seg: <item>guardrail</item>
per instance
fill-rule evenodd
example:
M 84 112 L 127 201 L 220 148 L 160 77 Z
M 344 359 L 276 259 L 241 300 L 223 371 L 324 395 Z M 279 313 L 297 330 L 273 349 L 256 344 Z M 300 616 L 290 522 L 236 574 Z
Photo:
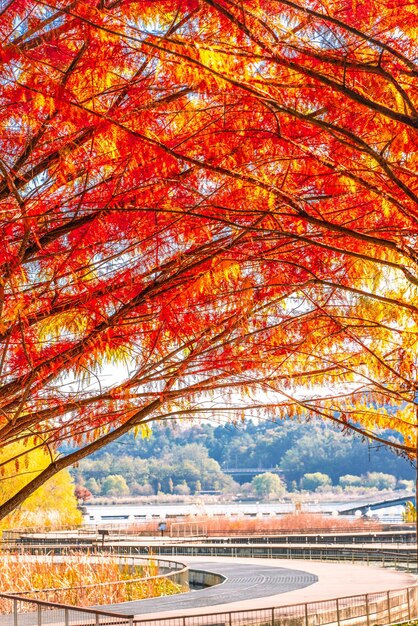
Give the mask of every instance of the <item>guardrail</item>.
M 416 532 L 406 525 L 402 530 L 380 531 L 372 530 L 357 532 L 335 532 L 327 531 L 304 533 L 299 531 L 276 533 L 269 534 L 267 530 L 262 536 L 258 535 L 232 531 L 228 534 L 220 533 L 212 537 L 204 536 L 184 536 L 170 537 L 174 542 L 208 544 L 239 544 L 243 545 L 254 544 L 310 544 L 390 544 L 394 545 L 415 543 Z M 47 545 L 52 546 L 76 546 L 83 550 L 83 545 L 91 548 L 125 542 L 138 542 L 145 546 L 145 535 L 139 532 L 105 529 L 101 528 L 91 534 L 42 532 L 8 531 L 3 534 L 3 538 L 0 544 L 0 548 L 7 549 L 23 550 L 28 546 Z M 167 534 L 163 537 L 155 535 L 151 536 L 147 535 L 148 545 L 169 538 Z
M 47 533 L 50 538 L 55 538 L 63 542 L 70 538 L 74 543 L 78 540 L 83 541 L 91 541 L 92 536 L 99 540 L 103 539 L 102 532 L 106 531 L 114 537 L 143 537 L 160 536 L 159 526 L 160 520 L 148 520 L 141 522 L 135 521 L 128 524 L 116 524 L 108 523 L 69 527 L 67 526 L 53 531 L 49 531 L 42 528 L 33 528 L 11 529 L 3 531 L 2 537 L 5 542 L 13 542 L 20 541 L 24 536 L 29 541 L 31 536 L 36 537 Z M 251 531 L 252 536 L 267 537 L 301 535 L 332 535 L 365 534 L 394 534 L 403 533 L 412 534 L 416 531 L 413 525 L 402 523 L 392 524 L 376 523 L 372 521 L 347 528 L 335 527 L 325 528 L 311 528 L 306 530 L 283 528 L 266 528 Z M 248 531 L 238 529 L 234 530 L 206 529 L 208 537 L 228 537 L 232 535 L 238 537 L 248 537 Z M 206 524 L 205 520 L 187 520 L 183 517 L 167 519 L 167 530 L 165 534 L 169 534 L 171 526 L 186 525 Z
M 418 614 L 418 586 L 400 590 L 371 593 L 328 600 L 253 610 L 235 611 L 166 618 L 146 619 L 135 620 L 135 626 L 367 626 L 384 625 L 414 619 Z
M 187 544 L 159 544 L 155 543 L 146 547 L 121 545 L 107 546 L 107 549 L 119 553 L 140 554 L 147 550 L 159 556 L 180 557 L 217 557 L 287 559 L 295 559 L 374 564 L 384 567 L 396 567 L 413 572 L 417 571 L 417 564 L 415 544 L 398 545 L 388 546 L 387 544 L 371 546 L 370 544 L 358 544 L 343 546 L 337 544 L 323 545 L 310 544 L 288 545 L 254 544 L 250 545 L 234 544 L 199 544 L 195 543 Z
M 408 543 L 390 544 L 351 544 L 347 545 L 333 544 L 249 544 L 217 543 L 213 544 L 205 543 L 179 543 L 149 542 L 145 544 L 107 544 L 103 546 L 99 545 L 92 547 L 88 545 L 67 545 L 60 546 L 56 544 L 25 544 L 20 547 L 22 553 L 33 554 L 52 554 L 63 555 L 70 554 L 74 551 L 87 551 L 93 554 L 105 554 L 121 556 L 144 556 L 167 557 L 172 559 L 192 556 L 203 557 L 225 557 L 314 560 L 336 562 L 343 562 L 372 564 L 384 567 L 392 567 L 418 573 L 415 544 Z
M 115 612 L 76 607 L 64 604 L 48 602 L 32 599 L 26 599 L 16 595 L 0 593 L 0 623 L 5 626 L 44 626 L 54 624 L 54 626 L 133 626 L 134 616 Z

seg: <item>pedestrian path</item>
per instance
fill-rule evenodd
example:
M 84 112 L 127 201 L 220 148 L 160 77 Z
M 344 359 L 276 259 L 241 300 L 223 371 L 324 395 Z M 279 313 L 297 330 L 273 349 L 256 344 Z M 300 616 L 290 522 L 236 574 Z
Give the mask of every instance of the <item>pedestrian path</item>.
M 202 561 L 193 561 L 190 565 L 190 569 L 203 570 L 219 574 L 225 578 L 223 583 L 205 589 L 169 596 L 116 604 L 100 608 L 111 610 L 121 613 L 140 615 L 177 611 L 183 612 L 190 609 L 197 609 L 201 610 L 222 605 L 228 605 L 239 600 L 254 600 L 303 588 L 313 584 L 317 581 L 317 576 L 299 569 L 293 569 L 288 567 L 267 565 L 253 560 L 248 563 L 238 563 L 234 560 Z
M 248 610 L 302 603 L 375 592 L 406 588 L 416 583 L 416 575 L 367 566 L 298 560 L 244 559 L 233 559 L 215 557 L 202 560 L 190 557 L 184 560 L 191 569 L 203 569 L 220 574 L 227 578 L 222 584 L 207 589 L 159 598 L 123 603 L 101 608 L 111 609 L 121 613 L 134 614 L 138 620 L 143 616 L 147 618 L 181 616 L 225 611 Z

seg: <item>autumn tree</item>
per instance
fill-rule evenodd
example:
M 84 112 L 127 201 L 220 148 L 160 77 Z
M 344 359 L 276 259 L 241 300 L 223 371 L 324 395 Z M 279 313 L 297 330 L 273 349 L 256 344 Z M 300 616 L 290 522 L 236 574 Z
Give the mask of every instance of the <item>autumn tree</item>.
M 76 485 L 74 492 L 75 498 L 76 496 L 77 501 L 81 501 L 83 503 L 92 498 L 92 493 L 89 489 L 82 485 Z
M 298 413 L 315 414 L 382 440 L 385 427 L 399 432 L 400 440 L 384 440 L 398 450 L 413 454 L 416 445 L 415 410 L 417 331 L 417 206 L 416 183 L 417 93 L 416 2 L 333 0 L 218 0 L 98 0 L 11 0 L 1 5 L 0 22 L 2 36 L 1 145 L 0 422 L 0 442 L 5 446 L 33 436 L 37 447 L 54 452 L 63 441 L 72 445 L 0 507 L 1 518 L 52 475 L 133 428 L 145 432 L 153 420 L 210 415 L 238 419 L 246 413 L 276 417 Z
M 0 529 L 42 526 L 56 528 L 65 524 L 79 524 L 82 520 L 82 516 L 77 504 L 73 482 L 68 471 L 63 470 L 46 482 L 33 493 L 0 522 Z M 51 460 L 48 454 L 39 448 L 33 450 L 33 441 L 29 440 L 25 443 L 21 442 L 3 446 L 0 452 L 0 461 L 5 468 L 3 475 L 0 480 L 0 491 L 3 501 L 10 499 L 13 495 L 22 491 L 29 482 L 50 464 Z

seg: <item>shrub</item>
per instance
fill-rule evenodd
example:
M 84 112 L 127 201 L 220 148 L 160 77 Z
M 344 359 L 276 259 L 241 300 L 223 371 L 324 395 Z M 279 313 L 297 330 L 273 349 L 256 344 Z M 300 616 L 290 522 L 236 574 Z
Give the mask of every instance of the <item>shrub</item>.
M 396 485 L 396 477 L 390 474 L 379 472 L 369 472 L 364 479 L 364 484 L 369 487 L 373 487 L 380 490 L 387 489 L 394 489 Z
M 330 477 L 326 474 L 319 472 L 313 473 L 307 473 L 302 477 L 301 482 L 301 488 L 308 491 L 316 491 L 318 488 L 332 485 Z
M 341 476 L 339 479 L 339 484 L 345 489 L 355 487 L 360 487 L 363 485 L 363 481 L 362 477 L 349 474 L 348 474 Z

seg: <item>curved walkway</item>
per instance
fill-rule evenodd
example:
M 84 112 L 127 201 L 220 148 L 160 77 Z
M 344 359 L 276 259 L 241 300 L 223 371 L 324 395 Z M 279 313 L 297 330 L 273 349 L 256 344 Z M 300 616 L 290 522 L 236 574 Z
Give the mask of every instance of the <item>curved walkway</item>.
M 106 607 L 96 607 L 116 611 L 120 613 L 135 614 L 136 618 L 166 617 L 223 611 L 245 610 L 316 601 L 332 598 L 404 588 L 416 584 L 416 577 L 410 574 L 359 565 L 336 564 L 302 561 L 255 559 L 233 559 L 213 557 L 203 561 L 196 558 L 182 559 L 188 563 L 191 569 L 202 569 L 223 575 L 227 578 L 222 584 L 207 589 L 153 599 L 122 603 Z
M 219 560 L 215 562 L 197 561 L 190 563 L 190 569 L 203 570 L 219 574 L 226 578 L 223 583 L 205 589 L 157 598 L 115 604 L 104 607 L 97 607 L 122 613 L 139 615 L 152 614 L 170 611 L 183 612 L 189 609 L 205 609 L 219 605 L 228 605 L 239 600 L 253 600 L 291 591 L 311 585 L 317 581 L 316 575 L 299 570 L 256 563 L 238 563 Z

